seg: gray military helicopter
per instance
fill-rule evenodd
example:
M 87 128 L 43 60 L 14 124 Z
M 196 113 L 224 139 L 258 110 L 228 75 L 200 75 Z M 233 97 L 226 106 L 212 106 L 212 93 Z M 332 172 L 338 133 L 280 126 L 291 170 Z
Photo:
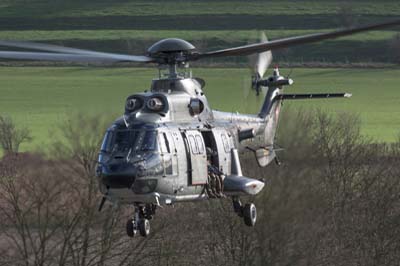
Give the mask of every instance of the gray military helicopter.
M 263 181 L 256 178 L 243 176 L 239 155 L 248 152 L 253 153 L 260 167 L 265 167 L 273 161 L 278 162 L 274 142 L 282 102 L 286 100 L 324 98 L 351 97 L 348 93 L 314 94 L 283 94 L 284 86 L 291 85 L 293 81 L 280 75 L 278 68 L 274 69 L 270 77 L 262 78 L 272 59 L 271 50 L 338 37 L 400 24 L 400 20 L 325 33 L 314 34 L 268 41 L 264 39 L 259 43 L 209 52 L 200 52 L 189 42 L 177 38 L 164 39 L 152 45 L 145 56 L 139 56 L 98 52 L 46 44 L 14 41 L 0 41 L 0 45 L 4 46 L 45 51 L 41 52 L 0 51 L 0 58 L 13 59 L 100 63 L 130 62 L 151 63 L 158 64 L 159 76 L 153 80 L 149 91 L 132 95 L 126 98 L 124 114 L 107 129 L 100 151 L 96 173 L 98 177 L 101 191 L 104 196 L 99 207 L 101 209 L 106 199 L 119 204 L 130 204 L 134 206 L 134 215 L 127 223 L 127 233 L 131 238 L 139 231 L 142 236 L 147 236 L 150 232 L 150 220 L 155 214 L 157 206 L 168 205 L 180 202 L 205 200 L 212 198 L 232 198 L 233 209 L 244 221 L 247 226 L 255 226 L 257 213 L 254 203 L 241 204 L 240 197 L 259 193 L 265 185 Z M 235 114 L 212 110 L 203 91 L 205 84 L 204 80 L 192 77 L 188 62 L 214 57 L 233 56 L 245 56 L 258 53 L 257 73 L 253 76 L 252 84 L 257 93 L 266 88 L 265 99 L 258 114 Z

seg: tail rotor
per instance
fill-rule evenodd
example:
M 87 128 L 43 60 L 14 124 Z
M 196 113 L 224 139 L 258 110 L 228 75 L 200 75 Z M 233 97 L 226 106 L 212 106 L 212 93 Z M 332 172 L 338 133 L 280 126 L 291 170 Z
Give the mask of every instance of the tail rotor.
M 272 53 L 269 49 L 268 51 L 264 52 L 258 54 L 257 61 L 255 65 L 253 74 L 252 75 L 252 82 L 251 86 L 256 92 L 257 96 L 259 95 L 261 90 L 261 86 L 260 81 L 262 81 L 264 75 L 272 61 L 273 58 Z M 268 40 L 264 32 L 262 32 L 260 38 L 261 42 L 266 43 L 264 42 L 268 42 Z

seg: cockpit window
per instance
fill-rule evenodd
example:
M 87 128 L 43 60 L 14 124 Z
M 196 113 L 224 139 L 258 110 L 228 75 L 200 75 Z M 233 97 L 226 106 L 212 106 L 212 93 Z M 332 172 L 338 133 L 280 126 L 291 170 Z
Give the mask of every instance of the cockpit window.
M 156 136 L 156 131 L 146 131 L 141 147 L 141 150 L 144 151 L 152 151 L 156 150 L 157 146 L 157 142 L 156 140 L 157 134 Z
M 126 152 L 135 147 L 135 145 L 140 134 L 140 132 L 139 131 L 127 130 L 119 130 L 115 132 L 115 140 L 113 144 L 113 150 L 115 150 L 121 152 Z
M 113 135 L 113 131 L 109 130 L 108 129 L 104 137 L 101 148 L 101 151 L 106 152 L 110 152 L 111 150 L 111 146 Z
M 101 151 L 108 152 L 117 152 L 121 153 L 144 151 L 153 151 L 157 149 L 156 131 L 129 130 L 110 130 L 107 131 L 102 144 Z

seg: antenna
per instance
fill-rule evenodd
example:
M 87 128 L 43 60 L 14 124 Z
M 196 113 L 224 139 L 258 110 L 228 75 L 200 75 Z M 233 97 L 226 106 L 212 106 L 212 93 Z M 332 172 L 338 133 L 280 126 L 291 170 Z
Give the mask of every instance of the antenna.
M 289 79 L 293 71 L 293 67 L 291 67 L 290 70 L 289 74 L 287 75 L 287 79 Z

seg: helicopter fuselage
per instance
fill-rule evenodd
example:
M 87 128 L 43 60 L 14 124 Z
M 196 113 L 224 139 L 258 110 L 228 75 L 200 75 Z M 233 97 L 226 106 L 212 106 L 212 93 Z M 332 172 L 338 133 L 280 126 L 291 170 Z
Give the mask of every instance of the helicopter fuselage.
M 154 80 L 151 91 L 132 95 L 127 98 L 124 116 L 119 119 L 107 130 L 100 153 L 97 173 L 100 179 L 101 190 L 111 200 L 120 203 L 150 203 L 160 205 L 183 201 L 201 200 L 209 198 L 205 190 L 209 180 L 209 166 L 215 167 L 224 177 L 237 176 L 242 177 L 238 153 L 253 152 L 260 158 L 259 163 L 267 165 L 274 157 L 273 145 L 274 129 L 278 117 L 280 104 L 275 104 L 276 111 L 263 118 L 256 115 L 247 115 L 211 110 L 202 89 L 201 79 L 183 78 L 181 79 L 164 79 Z M 257 194 L 263 188 L 263 182 L 244 177 L 238 184 L 227 185 L 224 192 L 229 195 Z
M 150 220 L 154 216 L 157 205 L 219 197 L 231 196 L 234 210 L 247 226 L 254 226 L 257 218 L 256 206 L 252 203 L 242 205 L 239 195 L 254 195 L 260 192 L 264 186 L 264 181 L 243 176 L 240 164 L 239 153 L 253 152 L 260 167 L 267 166 L 275 157 L 274 141 L 282 100 L 336 98 L 351 97 L 350 93 L 283 94 L 283 87 L 294 83 L 291 79 L 280 76 L 278 68 L 274 69 L 272 76 L 264 79 L 264 74 L 272 60 L 272 50 L 287 48 L 296 45 L 316 42 L 354 34 L 360 32 L 379 29 L 400 24 L 398 20 L 322 33 L 310 34 L 280 39 L 269 42 L 265 36 L 261 36 L 261 42 L 206 52 L 199 51 L 189 42 L 176 38 L 169 38 L 158 41 L 148 48 L 146 55 L 132 55 L 100 52 L 46 44 L 15 41 L 0 41 L 0 45 L 11 47 L 43 51 L 45 52 L 0 51 L 0 58 L 11 59 L 96 63 L 137 62 L 158 64 L 160 76 L 152 82 L 151 91 L 129 96 L 126 101 L 124 115 L 110 126 L 105 135 L 96 169 L 101 191 L 104 195 L 99 207 L 100 211 L 106 199 L 116 203 L 128 203 L 133 205 L 135 209 L 134 216 L 127 221 L 127 235 L 133 237 L 138 230 L 143 237 L 150 233 Z M 260 112 L 255 115 L 244 115 L 215 111 L 211 109 L 203 92 L 205 81 L 188 76 L 189 62 L 217 57 L 246 56 L 253 54 L 259 54 L 251 86 L 259 93 L 264 88 L 268 88 Z M 161 72 L 165 70 L 169 71 L 166 75 Z

